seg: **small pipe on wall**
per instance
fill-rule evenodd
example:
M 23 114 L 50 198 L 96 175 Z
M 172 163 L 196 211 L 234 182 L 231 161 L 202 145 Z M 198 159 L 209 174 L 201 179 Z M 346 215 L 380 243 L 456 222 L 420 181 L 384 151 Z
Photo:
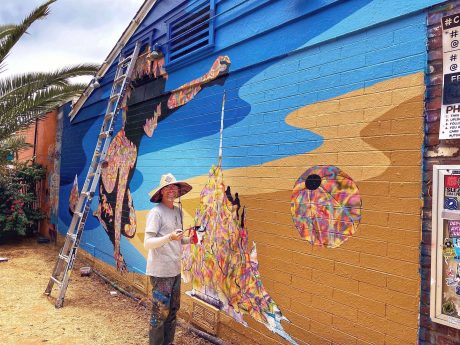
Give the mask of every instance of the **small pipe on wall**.
M 38 141 L 38 128 L 39 118 L 37 117 L 36 116 L 35 121 L 34 135 L 34 139 L 33 152 L 32 163 L 35 164 L 36 158 L 36 148 Z

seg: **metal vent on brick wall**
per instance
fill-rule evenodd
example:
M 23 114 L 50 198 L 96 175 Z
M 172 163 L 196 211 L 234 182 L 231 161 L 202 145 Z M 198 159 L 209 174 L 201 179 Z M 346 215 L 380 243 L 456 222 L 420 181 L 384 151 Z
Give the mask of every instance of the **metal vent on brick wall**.
M 219 317 L 219 309 L 218 309 L 211 305 L 206 303 L 198 298 L 192 297 L 192 304 L 191 323 L 206 332 L 213 335 L 217 335 L 220 318 Z
M 194 10 L 187 10 L 186 13 L 170 22 L 168 28 L 168 39 L 169 45 L 167 62 L 170 63 L 180 60 L 195 52 L 200 51 L 214 44 L 214 21 L 213 17 L 214 9 L 214 0 L 199 1 Z

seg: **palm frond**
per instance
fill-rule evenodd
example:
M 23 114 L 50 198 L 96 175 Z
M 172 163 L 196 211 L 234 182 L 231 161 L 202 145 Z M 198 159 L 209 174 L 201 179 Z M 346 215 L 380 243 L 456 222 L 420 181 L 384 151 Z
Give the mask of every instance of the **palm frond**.
M 52 72 L 28 73 L 8 77 L 0 80 L 0 151 L 2 142 L 15 135 L 16 132 L 29 126 L 38 118 L 46 115 L 46 113 L 68 101 L 72 98 L 80 95 L 87 85 L 70 83 L 69 78 L 87 75 L 94 75 L 100 67 L 94 64 L 81 64 L 62 68 Z M 14 45 L 28 29 L 34 21 L 45 18 L 49 12 L 49 5 L 57 0 L 49 0 L 34 10 L 18 25 L 0 25 L 0 73 L 3 67 L 3 63 L 9 52 Z
M 12 136 L 0 141 L 0 151 L 9 151 L 16 152 L 29 148 L 34 146 L 26 141 L 26 137 L 23 135 L 14 135 Z
M 11 24 L 9 25 L 0 25 L 0 42 L 7 36 L 14 32 L 14 31 L 17 27 L 17 25 L 13 25 Z
M 14 75 L 10 77 L 0 80 L 0 103 L 4 102 L 9 97 L 14 97 L 17 95 L 24 97 L 27 93 L 24 92 L 25 89 L 33 90 L 32 92 L 37 91 L 50 86 L 64 86 L 69 84 L 68 79 L 71 78 L 84 75 L 94 75 L 100 67 L 95 64 L 81 64 L 79 65 L 65 67 L 53 72 L 30 73 L 18 75 Z
M 10 107 L 0 110 L 0 140 L 4 140 L 19 130 L 26 128 L 32 124 L 36 118 L 45 116 L 47 112 L 55 108 L 76 96 L 80 95 L 86 86 L 85 84 L 69 84 L 71 85 L 49 87 L 45 89 L 36 92 L 28 98 L 21 101 Z
M 3 165 L 9 164 L 8 158 L 11 154 L 15 154 L 23 150 L 33 147 L 34 146 L 27 142 L 25 136 L 21 135 L 14 135 L 3 140 L 0 140 L 0 172 Z
M 0 43 L 0 67 L 3 62 L 12 48 L 18 41 L 22 36 L 27 31 L 31 24 L 38 20 L 45 18 L 49 13 L 49 5 L 57 0 L 49 0 L 43 4 L 35 9 L 23 20 L 21 24 L 17 25 L 12 31 L 11 29 L 9 33 Z

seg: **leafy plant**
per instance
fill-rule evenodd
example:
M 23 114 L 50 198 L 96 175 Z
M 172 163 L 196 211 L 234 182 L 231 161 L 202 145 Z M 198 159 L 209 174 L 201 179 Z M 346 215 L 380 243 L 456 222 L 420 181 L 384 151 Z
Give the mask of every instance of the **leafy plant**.
M 35 226 L 37 221 L 42 219 L 46 216 L 36 206 L 37 197 L 36 192 L 36 184 L 46 176 L 46 170 L 39 165 L 33 164 L 21 164 L 7 175 L 0 175 L 0 241 L 7 239 L 25 235 L 33 232 Z

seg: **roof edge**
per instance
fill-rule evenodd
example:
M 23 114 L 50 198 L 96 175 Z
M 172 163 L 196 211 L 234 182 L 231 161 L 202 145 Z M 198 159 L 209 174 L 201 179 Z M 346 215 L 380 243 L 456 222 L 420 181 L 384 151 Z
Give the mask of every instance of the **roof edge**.
M 94 77 L 98 78 L 102 78 L 105 74 L 122 49 L 126 44 L 131 37 L 142 22 L 155 4 L 159 0 L 146 0 L 138 11 L 125 30 L 122 34 L 120 38 L 110 52 L 103 62 L 100 68 Z M 73 105 L 72 109 L 69 114 L 70 120 L 71 122 L 73 120 L 78 112 L 94 90 L 89 83 L 81 95 Z

